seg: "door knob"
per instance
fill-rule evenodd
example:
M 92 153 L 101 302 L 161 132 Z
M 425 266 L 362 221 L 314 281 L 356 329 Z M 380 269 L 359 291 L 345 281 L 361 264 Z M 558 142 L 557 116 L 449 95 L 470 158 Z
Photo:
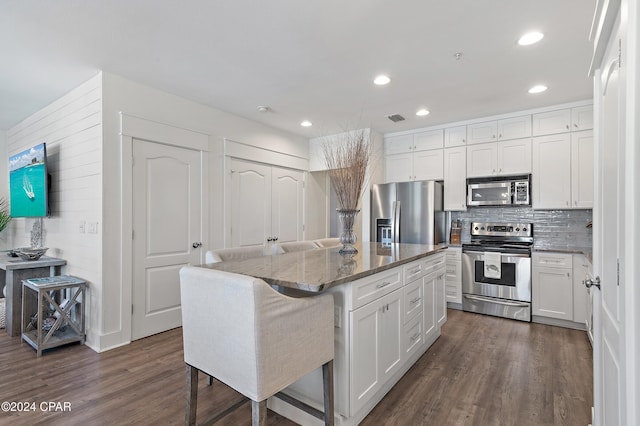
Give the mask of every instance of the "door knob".
M 192 245 L 193 248 L 197 248 L 203 245 L 202 244 L 201 242 L 194 242 Z
M 583 281 L 584 285 L 588 288 L 590 288 L 593 286 L 597 287 L 599 289 L 601 288 L 599 275 L 597 276 L 592 280 L 588 278 Z

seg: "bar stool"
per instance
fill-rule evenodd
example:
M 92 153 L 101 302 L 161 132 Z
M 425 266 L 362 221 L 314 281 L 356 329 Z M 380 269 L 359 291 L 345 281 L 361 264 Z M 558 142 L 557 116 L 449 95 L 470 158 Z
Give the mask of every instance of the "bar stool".
M 212 376 L 252 400 L 252 422 L 254 426 L 266 424 L 266 401 L 272 395 L 288 401 L 292 398 L 279 392 L 308 373 L 322 366 L 324 395 L 324 413 L 299 401 L 297 407 L 323 420 L 326 425 L 333 425 L 333 367 L 334 345 L 333 297 L 328 294 L 295 299 L 279 293 L 262 280 L 253 277 L 198 267 L 183 267 L 180 272 L 184 357 L 186 365 L 187 391 L 186 424 L 195 425 L 196 413 L 198 370 Z
M 293 242 L 279 243 L 273 244 L 272 249 L 272 254 L 278 254 L 294 252 L 305 251 L 314 249 L 318 249 L 319 247 L 315 242 L 311 241 L 295 241 Z
M 260 246 L 240 247 L 214 250 L 205 252 L 205 263 L 215 263 L 225 261 L 239 260 L 258 257 L 268 254 L 265 246 L 261 245 Z

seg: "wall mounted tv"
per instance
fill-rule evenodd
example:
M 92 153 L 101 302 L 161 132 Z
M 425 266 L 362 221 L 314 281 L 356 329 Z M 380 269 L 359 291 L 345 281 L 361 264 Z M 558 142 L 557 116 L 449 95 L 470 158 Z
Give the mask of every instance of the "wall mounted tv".
M 46 144 L 42 143 L 29 149 L 9 157 L 10 208 L 12 217 L 43 217 L 48 215 L 48 178 L 46 148 Z

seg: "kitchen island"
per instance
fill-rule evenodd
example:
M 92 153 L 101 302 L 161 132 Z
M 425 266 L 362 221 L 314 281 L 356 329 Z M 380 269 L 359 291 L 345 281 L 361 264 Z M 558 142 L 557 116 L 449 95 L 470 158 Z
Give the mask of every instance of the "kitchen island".
M 364 418 L 440 335 L 440 329 L 446 318 L 445 285 L 445 245 L 393 244 L 384 246 L 379 243 L 364 242 L 357 245 L 359 252 L 352 256 L 339 255 L 339 248 L 323 248 L 299 252 L 212 264 L 201 266 L 257 277 L 286 293 L 298 296 L 312 296 L 318 292 L 330 292 L 334 298 L 335 351 L 334 370 L 336 425 L 356 425 Z M 289 394 L 318 409 L 322 409 L 322 378 L 319 370 L 308 375 L 285 390 Z M 269 408 L 301 424 L 322 424 L 319 420 L 278 399 L 272 398 L 269 402 Z

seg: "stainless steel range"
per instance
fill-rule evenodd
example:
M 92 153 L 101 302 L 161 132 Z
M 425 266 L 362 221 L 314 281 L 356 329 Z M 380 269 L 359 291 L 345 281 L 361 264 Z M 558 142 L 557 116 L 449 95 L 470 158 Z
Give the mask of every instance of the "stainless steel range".
M 533 243 L 532 223 L 479 223 L 473 222 L 470 230 L 471 242 L 462 245 L 462 276 L 463 310 L 531 322 L 531 247 Z

